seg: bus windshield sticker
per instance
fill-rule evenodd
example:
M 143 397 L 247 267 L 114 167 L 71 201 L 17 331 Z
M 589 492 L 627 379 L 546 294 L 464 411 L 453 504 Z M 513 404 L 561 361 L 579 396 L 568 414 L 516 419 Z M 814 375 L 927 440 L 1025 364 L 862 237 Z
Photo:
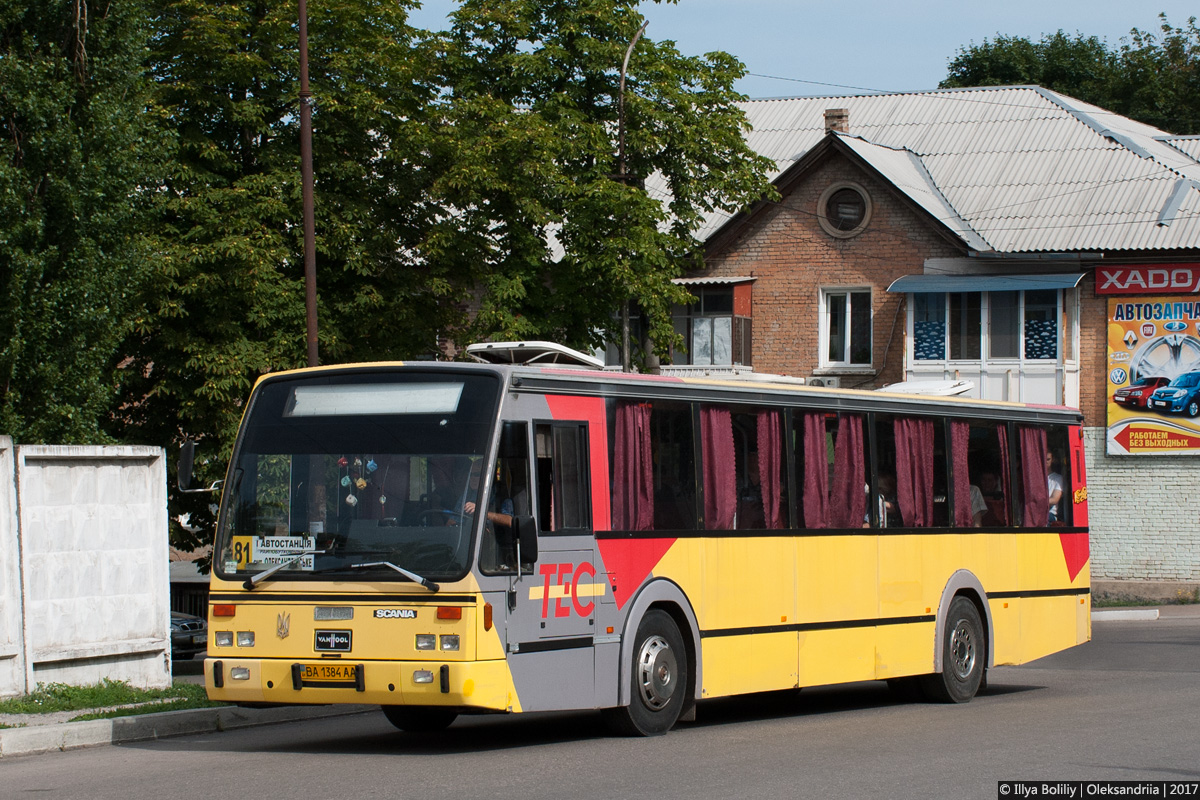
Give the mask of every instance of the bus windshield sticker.
M 257 567 L 272 566 L 285 562 L 294 557 L 297 552 L 316 549 L 316 536 L 235 536 L 232 540 L 233 559 L 238 570 L 246 570 L 251 564 Z M 314 554 L 306 554 L 291 566 L 298 570 L 312 571 L 314 567 Z

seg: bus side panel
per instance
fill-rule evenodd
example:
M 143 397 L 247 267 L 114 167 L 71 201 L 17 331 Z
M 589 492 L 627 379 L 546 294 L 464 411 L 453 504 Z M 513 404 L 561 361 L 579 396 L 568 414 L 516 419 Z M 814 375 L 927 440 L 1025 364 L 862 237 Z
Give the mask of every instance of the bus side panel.
M 789 537 L 754 537 L 746 534 L 698 540 L 701 549 L 702 579 L 698 592 L 689 592 L 689 596 L 704 598 L 695 608 L 701 629 L 709 634 L 703 640 L 703 697 L 713 697 L 742 692 L 766 691 L 797 686 L 798 637 L 795 631 L 771 631 L 795 622 L 796 589 L 793 567 L 796 550 L 795 540 Z
M 1081 609 L 1088 610 L 1090 606 L 1088 593 L 1090 571 L 1085 564 L 1077 568 L 1070 563 L 1069 538 L 1083 534 L 1060 534 L 1053 532 L 1024 532 L 1016 535 L 1018 546 L 1018 591 L 1025 595 L 1017 600 L 1020 611 L 1021 647 L 1018 663 L 1024 663 L 1084 642 L 1091 625 L 1080 626 Z M 1072 568 L 1080 570 L 1071 575 Z M 1048 596 L 1044 592 L 1058 592 Z
M 873 620 L 878 617 L 879 599 L 878 537 L 873 535 L 834 536 L 801 537 L 797 541 L 796 573 L 797 585 L 796 620 L 800 627 L 798 662 L 799 683 L 803 685 L 870 680 L 876 676 L 876 629 L 872 627 L 822 627 L 850 621 Z

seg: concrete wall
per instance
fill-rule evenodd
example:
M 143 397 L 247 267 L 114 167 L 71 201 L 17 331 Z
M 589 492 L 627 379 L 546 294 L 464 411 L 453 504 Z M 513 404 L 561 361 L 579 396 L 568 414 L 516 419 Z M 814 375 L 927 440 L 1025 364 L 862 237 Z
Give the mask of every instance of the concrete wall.
M 17 540 L 20 594 L 13 603 L 10 580 L 5 580 L 3 620 L 7 620 L 12 607 L 23 609 L 24 617 L 14 657 L 0 661 L 0 681 L 4 680 L 4 662 L 23 662 L 20 686 L 0 683 L 0 694 L 20 693 L 42 682 L 91 683 L 107 677 L 143 687 L 170 686 L 168 543 L 165 455 L 160 448 L 134 447 L 22 446 L 15 448 L 15 479 L 2 454 L 14 452 L 10 442 L 0 449 L 0 498 L 15 492 L 17 513 L 5 515 L 4 499 L 0 499 L 0 523 L 3 527 L 0 569 L 7 569 L 10 541 Z M 4 653 L 5 629 L 0 626 L 0 654 Z
M 1200 582 L 1200 493 L 1197 489 L 1200 467 L 1195 456 L 1155 457 L 1110 456 L 1105 453 L 1105 427 L 1084 428 L 1086 454 L 1091 554 L 1091 573 L 1093 580 L 1176 581 Z
M 20 574 L 20 553 L 17 518 L 15 470 L 15 452 L 10 437 L 0 437 L 0 697 L 22 693 L 25 683 L 25 662 L 22 632 L 22 598 Z

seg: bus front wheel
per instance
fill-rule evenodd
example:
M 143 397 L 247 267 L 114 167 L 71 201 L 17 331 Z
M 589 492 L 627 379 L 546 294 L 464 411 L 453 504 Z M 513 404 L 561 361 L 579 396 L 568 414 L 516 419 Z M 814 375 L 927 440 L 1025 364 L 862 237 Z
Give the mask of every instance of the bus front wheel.
M 631 667 L 632 696 L 629 706 L 605 710 L 605 714 L 611 728 L 620 735 L 635 736 L 650 736 L 664 734 L 674 726 L 683 709 L 688 681 L 688 657 L 682 637 L 676 624 L 669 614 L 659 609 L 652 609 L 643 618 L 638 627 Z
M 980 688 L 987 662 L 987 643 L 980 614 L 974 603 L 962 596 L 954 598 L 950 605 L 944 629 L 944 636 L 942 644 L 942 672 L 922 677 L 921 686 L 926 696 L 932 700 L 949 703 L 968 703 Z
M 407 732 L 418 733 L 429 733 L 443 730 L 453 723 L 457 716 L 457 712 L 448 709 L 424 707 L 394 706 L 385 705 L 381 707 L 389 722 L 399 729 Z

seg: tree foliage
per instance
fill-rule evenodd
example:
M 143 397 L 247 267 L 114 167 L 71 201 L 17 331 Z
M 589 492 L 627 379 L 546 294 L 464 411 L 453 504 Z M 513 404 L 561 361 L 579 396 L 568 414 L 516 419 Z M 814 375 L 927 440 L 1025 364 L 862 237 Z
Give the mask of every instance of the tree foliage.
M 165 141 L 148 112 L 150 85 L 142 69 L 145 20 L 136 3 L 97 5 L 78 0 L 47 0 L 26 5 L 5 3 L 0 13 L 0 292 L 0 430 L 21 442 L 90 443 L 109 441 L 109 423 L 121 400 L 121 345 L 152 265 L 145 238 L 150 202 L 162 163 Z
M 416 0 L 309 0 L 308 11 L 316 207 L 320 348 L 324 363 L 438 355 L 443 341 L 546 337 L 584 346 L 613 338 L 613 315 L 630 300 L 647 315 L 660 352 L 671 339 L 670 308 L 688 296 L 670 281 L 701 257 L 694 230 L 705 211 L 736 211 L 771 190 L 763 175 L 773 166 L 746 147 L 734 84 L 744 67 L 726 53 L 686 58 L 670 43 L 642 37 L 632 56 L 625 90 L 627 180 L 617 176 L 618 73 L 626 48 L 643 21 L 635 0 L 463 0 L 446 34 L 417 32 L 407 22 Z M 185 437 L 201 440 L 200 481 L 221 478 L 245 399 L 258 375 L 304 364 L 306 351 L 299 150 L 298 41 L 295 5 L 253 0 L 127 0 L 95 12 L 86 0 L 42 0 L 0 12 L 0 253 L 7 301 L 0 314 L 9 343 L 0 354 L 0 425 L 23 441 L 118 440 L 175 448 Z M 211 496 L 171 495 L 172 512 L 191 514 L 201 531 L 174 530 L 173 542 L 182 548 L 201 544 L 211 523 Z M 650 196 L 643 184 L 656 173 L 668 193 Z M 92 15 L 85 40 L 76 11 Z
M 1040 85 L 1177 134 L 1200 134 L 1200 32 L 1193 17 L 1182 27 L 1173 27 L 1163 13 L 1156 33 L 1135 28 L 1117 48 L 1098 38 L 1077 33 L 1072 37 L 1060 30 L 1036 42 L 1024 37 L 999 35 L 994 39 L 962 47 L 950 62 L 948 77 L 940 84 L 944 88 L 1021 84 Z
M 611 320 L 630 299 L 646 314 L 657 351 L 664 352 L 671 339 L 670 306 L 689 297 L 670 280 L 698 262 L 699 246 L 693 234 L 703 213 L 716 208 L 735 211 L 772 191 L 764 176 L 772 165 L 747 147 L 733 82 L 745 72 L 741 64 L 726 53 L 687 58 L 670 42 L 640 37 L 630 60 L 624 95 L 626 143 L 625 180 L 618 173 L 619 72 L 626 50 L 644 21 L 634 0 L 465 0 L 455 14 L 451 32 L 440 40 L 440 79 L 448 89 L 436 143 L 447 169 L 434 185 L 438 196 L 459 212 L 453 222 L 434 230 L 427 244 L 429 253 L 454 253 L 474 266 L 483 292 L 470 334 L 507 338 L 551 337 L 581 347 L 616 338 Z M 665 179 L 668 196 L 649 196 L 642 183 L 657 172 Z

